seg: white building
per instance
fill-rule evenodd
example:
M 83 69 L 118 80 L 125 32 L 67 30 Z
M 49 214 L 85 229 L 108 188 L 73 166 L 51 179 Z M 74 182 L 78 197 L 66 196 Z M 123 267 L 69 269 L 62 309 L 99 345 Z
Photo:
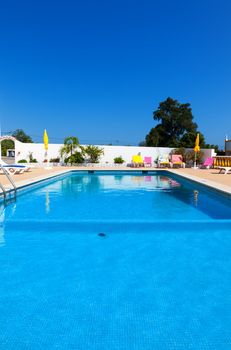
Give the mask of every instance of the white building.
M 225 140 L 225 153 L 227 156 L 231 156 L 231 140 L 227 140 L 229 139 Z

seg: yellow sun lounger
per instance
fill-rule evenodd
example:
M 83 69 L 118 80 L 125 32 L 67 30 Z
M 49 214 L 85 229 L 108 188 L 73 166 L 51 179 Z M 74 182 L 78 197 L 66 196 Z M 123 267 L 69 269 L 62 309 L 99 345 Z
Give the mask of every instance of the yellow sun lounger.
M 141 156 L 139 155 L 136 155 L 132 156 L 132 163 L 131 165 L 135 167 L 139 167 L 144 165 L 144 162 Z

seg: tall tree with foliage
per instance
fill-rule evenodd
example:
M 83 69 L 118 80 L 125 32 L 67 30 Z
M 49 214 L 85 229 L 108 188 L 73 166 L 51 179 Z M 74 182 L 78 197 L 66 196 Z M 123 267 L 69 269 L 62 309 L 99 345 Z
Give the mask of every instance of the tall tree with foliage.
M 188 133 L 192 133 L 196 135 L 197 129 L 197 124 L 193 121 L 193 117 L 191 108 L 189 103 L 182 104 L 176 100 L 169 97 L 164 101 L 160 103 L 158 109 L 153 112 L 153 120 L 160 122 L 156 127 L 151 129 L 150 133 L 146 137 L 146 142 L 147 146 L 178 147 L 183 136 Z
M 179 142 L 179 147 L 188 148 L 194 148 L 195 144 L 195 142 L 197 134 L 199 134 L 200 143 L 200 147 L 203 148 L 207 148 L 206 145 L 205 139 L 204 135 L 200 132 L 196 131 L 198 132 L 189 132 L 183 135 Z
M 152 128 L 147 136 L 146 135 L 145 142 L 146 146 L 158 147 L 159 146 L 165 144 L 166 136 L 163 128 L 161 124 L 160 124 L 153 128 Z
M 12 136 L 16 138 L 19 141 L 25 143 L 33 143 L 33 142 L 32 138 L 28 135 L 21 129 L 19 129 L 15 130 L 12 134 Z

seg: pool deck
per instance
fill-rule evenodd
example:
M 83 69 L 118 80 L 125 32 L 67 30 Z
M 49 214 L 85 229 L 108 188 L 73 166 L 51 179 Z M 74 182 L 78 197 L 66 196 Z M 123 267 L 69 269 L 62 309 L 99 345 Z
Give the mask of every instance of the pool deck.
M 59 175 L 69 172 L 72 170 L 86 171 L 91 170 L 98 170 L 105 171 L 109 170 L 114 171 L 125 171 L 150 170 L 158 171 L 161 170 L 167 170 L 171 173 L 179 175 L 190 180 L 192 180 L 224 192 L 231 194 L 231 174 L 219 174 L 219 169 L 194 169 L 190 168 L 180 169 L 168 169 L 146 168 L 131 168 L 123 166 L 116 167 L 102 167 L 98 166 L 90 167 L 60 167 L 56 166 L 48 169 L 42 168 L 34 168 L 29 171 L 22 174 L 16 174 L 12 176 L 13 179 L 17 187 L 21 187 Z M 0 174 L 0 181 L 6 188 L 10 186 L 8 181 L 5 175 Z

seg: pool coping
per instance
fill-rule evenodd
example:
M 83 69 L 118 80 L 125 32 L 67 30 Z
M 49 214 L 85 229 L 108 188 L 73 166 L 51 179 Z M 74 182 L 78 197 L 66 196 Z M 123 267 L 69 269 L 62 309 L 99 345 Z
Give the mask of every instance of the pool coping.
M 190 174 L 181 173 L 176 170 L 178 169 L 160 168 L 135 168 L 131 169 L 123 168 L 99 168 L 85 167 L 77 169 L 79 168 L 64 169 L 57 172 L 45 175 L 41 175 L 34 178 L 24 180 L 17 182 L 16 186 L 18 191 L 19 190 L 41 182 L 51 179 L 53 179 L 61 175 L 67 174 L 73 172 L 85 172 L 89 173 L 106 172 L 124 172 L 131 173 L 135 172 L 144 173 L 163 171 L 168 173 L 173 174 L 191 181 L 201 184 L 218 191 L 226 194 L 231 195 L 231 187 L 226 185 L 220 184 L 214 181 L 203 179 L 205 178 L 199 178 Z M 7 189 L 6 192 L 7 194 L 13 191 L 11 189 Z M 3 197 L 3 193 L 1 193 L 0 198 Z

